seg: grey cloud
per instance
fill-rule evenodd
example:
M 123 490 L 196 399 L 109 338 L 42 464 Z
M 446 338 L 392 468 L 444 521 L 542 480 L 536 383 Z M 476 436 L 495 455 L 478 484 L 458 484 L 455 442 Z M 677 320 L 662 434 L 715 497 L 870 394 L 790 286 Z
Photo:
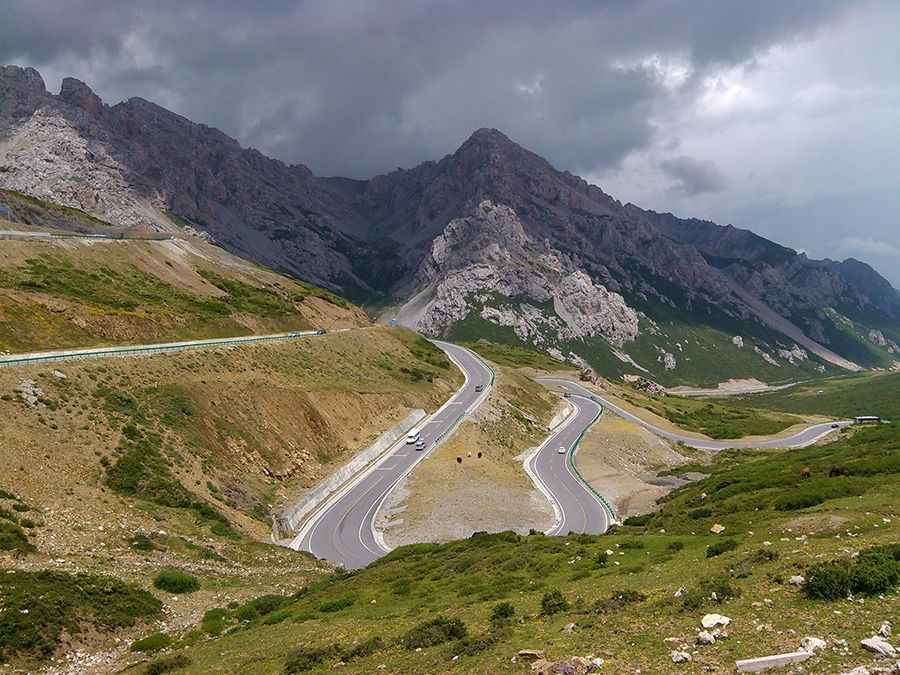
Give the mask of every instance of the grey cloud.
M 675 158 L 662 161 L 660 167 L 674 182 L 673 189 L 690 196 L 721 191 L 726 188 L 726 180 L 713 161 L 707 160 L 700 160 L 687 156 L 680 156 Z
M 638 60 L 656 52 L 686 54 L 697 78 L 714 65 L 740 62 L 778 42 L 814 31 L 839 11 L 833 3 L 798 0 L 761 5 L 739 2 L 670 3 L 656 0 L 592 2 L 573 0 L 556 3 L 503 0 L 488 3 L 398 0 L 391 2 L 360 1 L 180 2 L 168 0 L 146 5 L 98 0 L 16 0 L 7 4 L 0 32 L 0 61 L 30 64 L 58 79 L 68 74 L 86 80 L 109 103 L 135 95 L 157 101 L 195 120 L 216 126 L 246 143 L 288 161 L 305 163 L 318 173 L 366 176 L 438 157 L 453 150 L 475 127 L 496 126 L 564 168 L 582 172 L 612 165 L 653 138 L 650 111 L 654 102 L 668 94 L 643 71 L 616 71 L 614 62 Z M 541 90 L 524 98 L 517 85 L 533 83 L 540 76 Z

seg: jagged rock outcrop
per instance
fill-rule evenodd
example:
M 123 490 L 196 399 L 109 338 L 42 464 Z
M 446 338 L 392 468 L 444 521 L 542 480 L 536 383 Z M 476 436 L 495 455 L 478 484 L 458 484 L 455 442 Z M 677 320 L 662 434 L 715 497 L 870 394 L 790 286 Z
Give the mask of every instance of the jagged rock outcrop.
M 454 324 L 475 311 L 485 321 L 512 328 L 518 337 L 539 347 L 550 347 L 563 342 L 598 336 L 619 347 L 638 336 L 638 315 L 620 295 L 595 282 L 566 256 L 545 242 L 539 243 L 531 239 L 512 208 L 485 200 L 469 216 L 453 220 L 432 243 L 431 255 L 423 261 L 419 274 L 422 282 L 436 285 L 434 297 L 415 327 L 428 335 L 441 336 Z

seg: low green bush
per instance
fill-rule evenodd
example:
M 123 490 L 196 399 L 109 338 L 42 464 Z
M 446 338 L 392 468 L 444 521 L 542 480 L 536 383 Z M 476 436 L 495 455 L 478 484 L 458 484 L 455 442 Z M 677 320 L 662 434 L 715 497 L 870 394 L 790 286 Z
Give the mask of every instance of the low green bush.
M 418 648 L 426 648 L 454 640 L 465 638 L 467 634 L 467 627 L 461 619 L 448 619 L 442 616 L 436 618 L 419 624 L 408 631 L 401 639 L 401 643 L 406 649 L 411 650 Z
M 666 547 L 668 551 L 676 552 L 681 551 L 684 547 L 684 543 L 680 541 L 672 541 Z
M 596 567 L 600 568 L 607 567 L 609 555 L 604 551 L 599 551 L 595 557 L 594 561 Z
M 609 613 L 618 611 L 629 605 L 641 602 L 646 599 L 645 595 L 637 591 L 630 590 L 614 591 L 608 598 L 596 600 L 592 608 L 593 612 L 599 614 Z
M 36 550 L 34 546 L 30 543 L 24 530 L 18 525 L 11 522 L 0 521 L 0 550 L 7 551 L 16 550 L 24 552 L 32 552 Z
M 164 649 L 172 644 L 172 638 L 164 633 L 156 633 L 138 640 L 132 643 L 130 647 L 130 651 L 135 652 L 155 652 Z
M 712 509 L 708 507 L 699 507 L 701 508 L 694 509 L 688 512 L 688 517 L 695 520 L 710 517 L 712 514 Z
M 166 568 L 158 573 L 153 582 L 154 587 L 160 590 L 175 594 L 182 594 L 194 592 L 200 588 L 199 580 L 195 577 L 181 570 L 173 568 Z
M 160 675 L 184 668 L 192 664 L 192 660 L 184 654 L 177 654 L 152 662 L 145 671 L 145 675 Z
M 813 599 L 834 600 L 846 598 L 851 590 L 851 579 L 849 565 L 844 562 L 833 561 L 815 564 L 807 571 L 806 580 L 803 589 L 806 596 Z
M 544 594 L 541 602 L 542 614 L 549 616 L 568 610 L 570 605 L 568 601 L 559 589 L 554 589 Z
M 697 610 L 711 603 L 719 604 L 740 596 L 740 590 L 732 586 L 728 577 L 722 576 L 703 579 L 699 586 L 684 593 L 682 597 L 682 605 L 685 610 Z
M 302 647 L 295 650 L 289 655 L 285 663 L 284 671 L 286 675 L 292 675 L 296 673 L 307 672 L 321 665 L 326 658 L 332 658 L 337 656 L 340 652 L 340 647 L 337 645 L 331 645 L 327 647 Z
M 341 660 L 348 661 L 358 658 L 364 658 L 384 649 L 387 645 L 381 636 L 374 636 L 344 651 Z
M 327 613 L 333 613 L 352 606 L 355 602 L 355 597 L 351 595 L 347 595 L 342 597 L 326 601 L 320 604 L 318 608 L 320 612 Z
M 634 527 L 644 526 L 650 523 L 653 519 L 653 514 L 651 513 L 641 515 L 628 517 L 622 523 L 627 526 L 636 526 Z
M 726 552 L 731 551 L 737 548 L 738 543 L 735 539 L 729 538 L 717 542 L 707 547 L 705 556 L 709 558 L 718 556 Z
M 225 627 L 228 619 L 228 611 L 224 608 L 214 608 L 206 611 L 203 616 L 201 623 L 201 628 L 206 634 L 215 636 L 221 634 Z
M 156 546 L 150 538 L 144 534 L 137 534 L 128 540 L 129 545 L 133 550 L 144 551 L 152 551 L 156 549 Z

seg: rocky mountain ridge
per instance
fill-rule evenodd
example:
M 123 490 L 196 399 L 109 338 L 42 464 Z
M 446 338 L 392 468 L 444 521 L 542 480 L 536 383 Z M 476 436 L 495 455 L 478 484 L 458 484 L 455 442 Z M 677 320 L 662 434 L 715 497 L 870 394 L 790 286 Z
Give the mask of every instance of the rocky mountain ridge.
M 691 360 L 702 360 L 713 346 L 701 337 L 678 337 L 664 326 L 703 327 L 716 334 L 714 363 L 752 352 L 758 366 L 799 366 L 796 349 L 812 355 L 809 365 L 890 367 L 900 349 L 900 294 L 861 261 L 815 261 L 744 230 L 647 211 L 620 202 L 577 176 L 559 170 L 494 129 L 479 129 L 451 156 L 365 180 L 317 177 L 306 167 L 273 160 L 221 133 L 137 97 L 109 107 L 85 84 L 68 77 L 57 95 L 49 94 L 37 70 L 8 66 L 0 69 L 0 186 L 83 209 L 118 224 L 169 229 L 187 225 L 201 231 L 228 250 L 365 302 L 402 307 L 399 318 L 431 335 L 451 335 L 478 320 L 497 327 L 499 337 L 527 343 L 555 354 L 596 361 L 599 349 L 633 372 L 654 369 L 678 377 Z M 743 352 L 732 340 L 737 337 L 748 344 Z

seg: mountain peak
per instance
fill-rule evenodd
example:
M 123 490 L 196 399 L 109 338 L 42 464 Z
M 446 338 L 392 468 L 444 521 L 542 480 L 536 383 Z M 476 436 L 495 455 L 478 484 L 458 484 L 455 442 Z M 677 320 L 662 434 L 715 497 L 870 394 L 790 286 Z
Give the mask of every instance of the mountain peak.
M 69 77 L 63 79 L 60 91 L 59 99 L 69 104 L 82 109 L 92 116 L 95 117 L 101 116 L 104 106 L 102 101 L 87 84 L 75 78 Z

